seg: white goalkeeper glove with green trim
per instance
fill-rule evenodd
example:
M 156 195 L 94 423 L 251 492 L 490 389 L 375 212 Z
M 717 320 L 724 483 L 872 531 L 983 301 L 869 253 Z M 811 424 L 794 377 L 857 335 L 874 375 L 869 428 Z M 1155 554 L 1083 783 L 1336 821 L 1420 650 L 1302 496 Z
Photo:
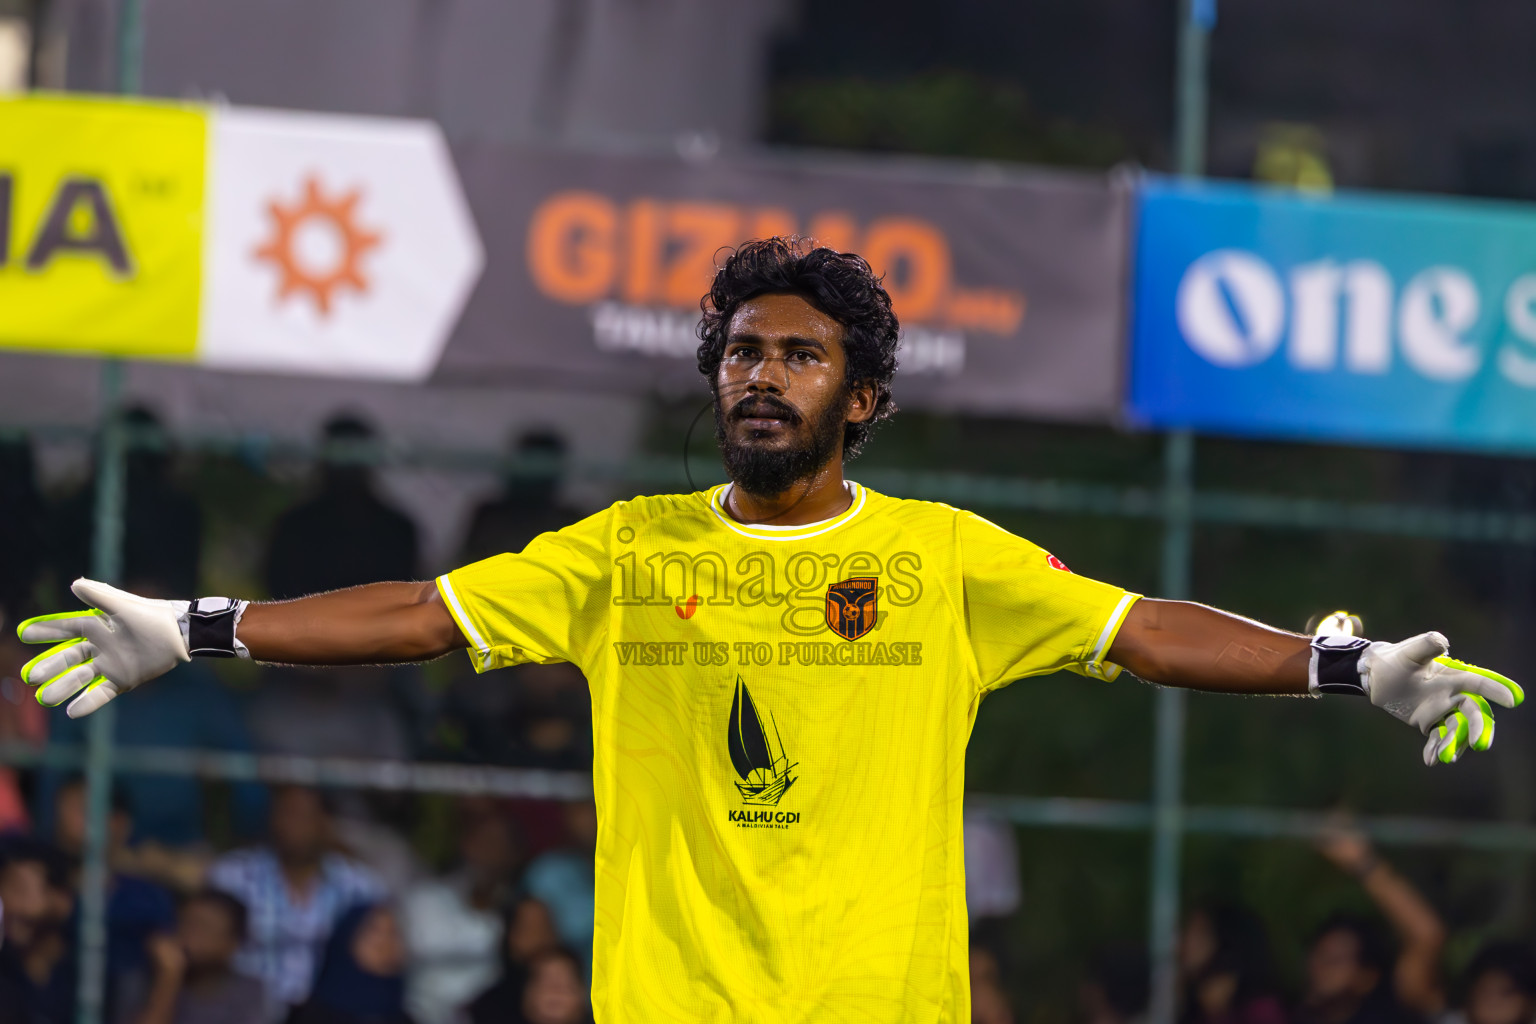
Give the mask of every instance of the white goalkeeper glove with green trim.
M 236 629 L 248 602 L 209 596 L 192 601 L 161 600 L 142 597 L 96 581 L 78 578 L 70 589 L 89 609 L 41 616 L 23 621 L 16 630 L 22 642 L 55 644 L 21 668 L 23 681 L 38 688 L 37 701 L 52 708 L 73 697 L 66 713 L 73 719 L 89 714 L 118 696 L 194 657 L 250 657 L 250 651 L 236 638 Z
M 1484 751 L 1492 745 L 1495 725 L 1489 701 L 1511 709 L 1523 702 L 1523 691 L 1517 683 L 1495 672 L 1448 657 L 1448 640 L 1438 632 L 1428 632 L 1397 643 L 1374 642 L 1349 636 L 1320 636 L 1313 638 L 1309 687 L 1312 693 L 1344 693 L 1367 696 L 1373 704 L 1414 727 L 1428 737 L 1423 754 L 1425 765 L 1456 762 L 1468 749 Z
M 74 696 L 66 712 L 73 719 L 89 714 L 116 697 L 190 659 L 191 654 L 181 625 L 191 602 L 144 598 L 96 581 L 79 578 L 70 589 L 90 609 L 39 616 L 20 623 L 16 633 L 23 642 L 55 644 L 21 668 L 22 681 L 37 687 L 36 700 L 45 706 L 55 707 Z

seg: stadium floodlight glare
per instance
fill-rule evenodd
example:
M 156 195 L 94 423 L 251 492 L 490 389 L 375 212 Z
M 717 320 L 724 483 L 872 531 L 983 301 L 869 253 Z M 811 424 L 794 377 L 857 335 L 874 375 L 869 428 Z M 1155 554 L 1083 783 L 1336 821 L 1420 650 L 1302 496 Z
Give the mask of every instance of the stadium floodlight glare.
M 1364 636 L 1363 622 L 1359 616 L 1344 610 L 1337 610 L 1329 613 L 1314 615 L 1308 621 L 1306 632 L 1315 636 L 1327 636 L 1360 637 Z

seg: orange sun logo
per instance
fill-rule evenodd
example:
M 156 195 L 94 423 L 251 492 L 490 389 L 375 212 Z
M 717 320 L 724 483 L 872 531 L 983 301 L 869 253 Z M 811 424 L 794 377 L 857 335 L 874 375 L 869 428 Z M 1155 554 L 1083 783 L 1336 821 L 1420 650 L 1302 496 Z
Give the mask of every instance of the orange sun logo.
M 274 234 L 253 252 L 254 258 L 272 263 L 281 274 L 277 298 L 279 302 L 297 293 L 308 292 L 322 316 L 329 316 L 338 289 L 348 287 L 366 294 L 369 284 L 360 267 L 362 257 L 383 242 L 383 234 L 363 228 L 356 220 L 356 209 L 363 195 L 359 188 L 335 198 L 326 198 L 315 176 L 306 179 L 302 199 L 288 207 L 275 199 L 267 203 Z

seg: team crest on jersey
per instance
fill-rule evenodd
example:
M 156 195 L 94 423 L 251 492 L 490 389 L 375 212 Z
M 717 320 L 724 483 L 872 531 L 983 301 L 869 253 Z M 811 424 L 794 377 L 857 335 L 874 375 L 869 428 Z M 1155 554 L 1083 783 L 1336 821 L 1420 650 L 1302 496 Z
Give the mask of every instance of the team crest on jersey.
M 775 721 L 770 712 L 766 726 L 742 678 L 737 676 L 731 708 L 728 731 L 728 749 L 731 762 L 739 778 L 735 785 L 744 803 L 757 806 L 776 807 L 796 780 L 791 771 L 798 766 L 788 758 Z M 740 812 L 744 821 L 750 816 L 755 820 L 768 812 Z
M 829 586 L 826 598 L 826 622 L 829 628 L 846 640 L 852 641 L 861 638 L 875 626 L 878 620 L 877 607 L 878 581 L 876 577 L 854 577 Z

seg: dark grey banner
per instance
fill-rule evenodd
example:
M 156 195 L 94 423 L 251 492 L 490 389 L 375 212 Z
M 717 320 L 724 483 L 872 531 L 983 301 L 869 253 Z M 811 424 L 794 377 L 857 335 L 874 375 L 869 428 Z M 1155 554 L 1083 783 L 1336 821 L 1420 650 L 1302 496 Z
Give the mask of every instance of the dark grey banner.
M 486 268 L 436 374 L 439 382 L 536 385 L 705 394 L 693 362 L 699 304 L 721 250 L 750 238 L 795 232 L 865 256 L 884 277 L 904 329 L 895 397 L 904 406 L 1093 421 L 1114 419 L 1121 393 L 1129 191 L 1104 178 L 948 165 L 785 159 L 691 161 L 676 157 L 584 154 L 460 146 L 454 154 L 487 251 Z

